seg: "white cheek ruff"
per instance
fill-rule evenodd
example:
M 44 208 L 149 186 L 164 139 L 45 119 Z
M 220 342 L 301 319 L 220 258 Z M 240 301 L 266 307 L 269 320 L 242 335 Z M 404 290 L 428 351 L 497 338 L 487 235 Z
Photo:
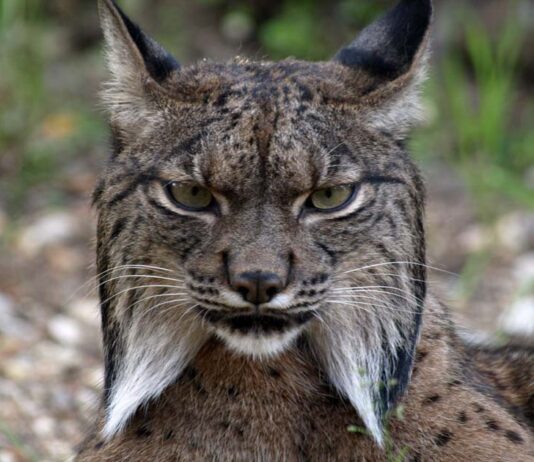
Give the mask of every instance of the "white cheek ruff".
M 274 356 L 289 348 L 302 330 L 302 327 L 297 327 L 289 330 L 283 333 L 261 334 L 256 333 L 242 334 L 223 328 L 216 327 L 215 330 L 216 335 L 223 340 L 230 349 L 236 352 L 256 359 L 260 359 Z
M 132 326 L 125 346 L 125 351 L 117 377 L 109 393 L 109 401 L 107 405 L 105 423 L 102 433 L 105 440 L 109 440 L 124 430 L 130 419 L 138 409 L 150 400 L 158 397 L 181 373 L 208 338 L 207 333 L 197 329 L 190 321 L 184 321 L 180 326 L 174 326 L 163 323 L 148 324 L 136 323 Z

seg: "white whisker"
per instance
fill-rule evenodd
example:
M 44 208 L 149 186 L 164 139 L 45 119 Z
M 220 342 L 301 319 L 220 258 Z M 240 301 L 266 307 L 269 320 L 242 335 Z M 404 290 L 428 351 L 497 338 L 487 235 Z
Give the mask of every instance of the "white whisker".
M 397 261 L 393 262 L 387 262 L 374 264 L 361 267 L 349 270 L 343 273 L 346 274 L 376 267 L 391 265 L 396 265 L 419 266 L 451 275 L 458 277 L 460 276 L 455 273 L 439 268 L 435 267 L 429 265 L 416 262 L 406 261 Z
M 74 290 L 72 294 L 67 299 L 66 303 L 70 302 L 79 292 L 85 289 L 88 285 L 97 281 L 101 277 L 114 271 L 124 269 L 146 269 L 158 271 L 169 272 L 173 272 L 172 270 L 164 268 L 158 266 L 137 264 L 124 264 L 122 265 L 118 265 L 107 269 L 91 277 L 84 283 Z M 96 290 L 99 286 L 91 288 L 91 290 Z
M 115 298 L 129 291 L 141 289 L 152 288 L 162 288 L 177 289 L 181 289 L 185 288 L 184 286 L 168 285 L 147 284 L 149 285 L 134 286 L 123 290 L 122 290 L 115 294 L 109 297 L 102 302 L 100 303 L 103 305 Z

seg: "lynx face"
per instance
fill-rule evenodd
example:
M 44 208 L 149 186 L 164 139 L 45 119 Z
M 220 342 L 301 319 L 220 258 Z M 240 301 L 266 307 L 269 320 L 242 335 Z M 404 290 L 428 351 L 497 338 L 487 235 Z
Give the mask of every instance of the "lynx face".
M 413 242 L 408 238 L 406 249 L 396 245 L 409 230 L 414 217 L 398 212 L 414 207 L 409 193 L 417 194 L 414 169 L 391 137 L 379 136 L 358 123 L 357 111 L 322 102 L 307 82 L 299 76 L 299 63 L 283 63 L 274 65 L 229 65 L 232 73 L 225 86 L 200 103 L 169 102 L 162 126 L 146 133 L 146 141 L 120 153 L 111 163 L 118 165 L 117 172 L 136 171 L 134 158 L 142 164 L 142 184 L 137 188 L 126 182 L 125 190 L 132 193 L 114 207 L 122 220 L 141 215 L 134 236 L 125 229 L 122 237 L 143 250 L 144 264 L 173 269 L 183 277 L 187 296 L 207 327 L 225 340 L 231 348 L 256 356 L 279 352 L 313 319 L 329 309 L 328 299 L 340 299 L 334 289 L 346 286 L 349 278 L 345 271 L 362 266 L 403 259 L 403 255 L 413 251 Z M 201 81 L 212 69 L 202 65 L 190 79 Z M 375 276 L 372 282 L 382 286 L 384 276 Z M 402 287 L 402 279 L 393 284 Z
M 110 0 L 99 2 L 113 79 L 103 97 L 110 110 L 115 149 L 94 196 L 99 213 L 98 251 L 106 364 L 107 437 L 120 430 L 140 404 L 160 393 L 179 373 L 210 335 L 221 337 L 230 349 L 258 358 L 292 348 L 297 337 L 306 337 L 333 384 L 351 400 L 378 441 L 381 437 L 381 418 L 403 390 L 409 378 L 425 292 L 422 210 L 423 193 L 419 175 L 404 151 L 402 139 L 417 115 L 415 91 L 421 74 L 425 38 L 430 16 L 430 2 L 404 1 L 329 62 L 231 63 L 224 65 L 205 63 L 183 69 L 161 47 L 142 33 Z

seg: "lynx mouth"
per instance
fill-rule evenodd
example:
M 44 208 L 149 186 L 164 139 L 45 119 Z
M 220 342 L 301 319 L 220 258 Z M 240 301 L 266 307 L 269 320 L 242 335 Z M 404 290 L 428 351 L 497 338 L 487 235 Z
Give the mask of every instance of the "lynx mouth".
M 201 314 L 202 318 L 217 328 L 223 328 L 227 331 L 243 335 L 255 334 L 259 335 L 280 334 L 301 327 L 314 317 L 314 310 L 309 310 L 290 313 L 280 313 L 248 311 L 233 312 L 197 307 L 197 311 Z
M 314 317 L 315 310 L 310 310 L 295 312 L 274 313 L 269 311 L 238 310 L 240 311 L 219 310 L 197 307 L 197 311 L 201 316 L 212 328 L 215 335 L 224 341 L 230 350 L 257 359 L 274 356 L 289 348 L 303 330 L 306 323 Z

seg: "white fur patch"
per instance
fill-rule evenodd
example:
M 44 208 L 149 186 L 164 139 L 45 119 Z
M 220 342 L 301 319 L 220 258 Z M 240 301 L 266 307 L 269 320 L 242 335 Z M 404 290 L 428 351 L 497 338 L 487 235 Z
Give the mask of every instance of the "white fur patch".
M 385 297 L 378 298 L 374 307 L 369 308 L 369 303 L 364 303 L 363 309 L 359 307 L 360 299 L 356 295 L 354 300 L 344 299 L 337 304 L 334 300 L 321 314 L 321 321 L 313 325 L 309 333 L 309 341 L 330 382 L 338 390 L 340 394 L 348 399 L 357 411 L 369 433 L 380 447 L 384 445 L 383 423 L 380 408 L 380 390 L 389 384 L 383 384 L 384 372 L 391 372 L 399 346 L 406 342 L 403 332 L 409 332 L 412 327 L 412 318 L 402 313 L 407 307 L 411 307 L 409 303 L 393 303 L 390 309 L 384 310 L 384 304 L 392 303 Z M 395 311 L 395 306 L 403 308 Z
M 215 330 L 216 335 L 221 338 L 230 349 L 240 354 L 246 355 L 258 359 L 274 356 L 282 352 L 291 346 L 293 342 L 302 330 L 301 326 L 282 333 L 270 334 L 263 334 L 259 335 L 254 333 L 243 335 L 218 326 Z
M 107 441 L 122 431 L 138 408 L 150 400 L 160 395 L 180 374 L 207 339 L 208 334 L 194 325 L 194 319 L 182 319 L 180 324 L 169 322 L 151 322 L 147 319 L 142 323 L 135 322 L 130 328 L 121 367 L 110 394 L 103 435 Z
M 286 291 L 286 292 L 277 295 L 267 304 L 261 306 L 271 309 L 283 309 L 290 308 L 294 301 L 294 297 L 293 292 Z

